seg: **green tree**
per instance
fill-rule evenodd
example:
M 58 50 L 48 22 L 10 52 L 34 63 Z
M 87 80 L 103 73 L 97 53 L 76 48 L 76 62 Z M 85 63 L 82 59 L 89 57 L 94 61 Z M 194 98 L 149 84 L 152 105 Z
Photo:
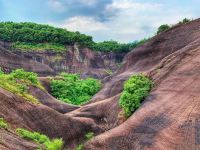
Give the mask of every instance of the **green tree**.
M 142 74 L 136 74 L 138 75 L 133 75 L 131 78 L 126 81 L 124 85 L 124 89 L 121 95 L 120 99 L 119 104 L 123 109 L 125 117 L 127 117 L 131 116 L 134 111 L 138 108 L 140 107 L 142 100 L 144 100 L 145 97 L 147 97 L 151 89 L 153 84 L 151 80 L 149 78 Z
M 159 34 L 171 28 L 170 27 L 168 24 L 163 24 L 165 25 L 162 25 L 158 28 L 157 33 L 158 34 Z
M 51 82 L 51 87 L 52 95 L 64 102 L 69 103 L 76 105 L 80 105 L 85 103 L 89 101 L 93 95 L 97 93 L 100 89 L 101 88 L 101 84 L 100 81 L 97 80 L 92 78 L 83 79 L 82 80 L 78 74 L 72 74 L 62 73 L 61 75 L 61 79 L 56 79 Z

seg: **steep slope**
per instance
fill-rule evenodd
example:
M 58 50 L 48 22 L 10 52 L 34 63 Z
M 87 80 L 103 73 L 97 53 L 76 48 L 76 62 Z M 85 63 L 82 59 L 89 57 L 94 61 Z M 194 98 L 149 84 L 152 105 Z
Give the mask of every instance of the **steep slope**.
M 12 70 L 18 68 L 24 68 L 29 71 L 32 71 L 37 73 L 41 76 L 54 75 L 60 73 L 60 72 L 79 73 L 84 77 L 93 76 L 91 77 L 102 79 L 107 76 L 108 76 L 114 72 L 118 69 L 126 53 L 99 52 L 95 52 L 87 48 L 82 47 L 75 44 L 74 46 L 66 46 L 66 51 L 61 53 L 50 50 L 30 51 L 25 51 L 17 49 L 13 49 L 11 46 L 11 43 L 3 42 L 0 41 L 0 55 L 1 53 L 0 62 L 0 66 L 6 70 Z
M 0 141 L 1 139 L 0 149 L 3 150 L 19 149 L 20 150 L 34 150 L 38 148 L 38 145 L 37 144 L 24 139 L 14 133 L 15 132 L 4 130 L 5 129 L 0 129 L 0 134 L 1 136 Z
M 29 89 L 43 104 L 32 104 L 13 94 L 0 88 L 0 117 L 4 118 L 14 127 L 24 127 L 31 130 L 39 131 L 47 135 L 52 138 L 57 138 L 62 137 L 65 142 L 65 148 L 73 149 L 82 142 L 86 133 L 90 132 L 94 132 L 96 136 L 90 141 L 84 144 L 84 149 L 89 150 L 119 150 L 142 149 L 164 150 L 167 149 L 200 149 L 199 131 L 200 125 L 199 120 L 200 113 L 199 108 L 200 98 L 199 100 L 200 80 L 199 76 L 200 64 L 200 18 L 187 24 L 174 27 L 171 29 L 153 38 L 145 44 L 135 49 L 127 55 L 122 66 L 119 71 L 110 77 L 104 80 L 105 85 L 101 91 L 93 98 L 91 102 L 81 107 L 77 107 L 60 104 L 52 97 L 46 93 L 37 89 Z M 127 80 L 132 74 L 142 72 L 149 75 L 155 83 L 155 85 L 150 95 L 144 102 L 140 108 L 127 120 L 120 116 L 121 109 L 118 104 L 119 97 L 123 87 L 123 81 Z M 71 109 L 66 111 L 66 114 L 64 109 Z M 14 141 L 16 139 L 10 138 Z
M 199 108 L 200 101 L 199 97 L 200 83 L 199 73 L 200 61 L 200 19 L 199 19 L 188 24 L 176 27 L 154 38 L 149 42 L 127 55 L 124 65 L 115 77 L 113 77 L 108 85 L 113 87 L 113 80 L 116 81 L 118 77 L 126 78 L 132 73 L 141 72 L 145 72 L 151 76 L 155 83 L 155 86 L 150 95 L 143 104 L 141 108 L 136 111 L 129 119 L 119 126 L 96 137 L 85 145 L 85 149 L 115 150 L 120 149 L 128 150 L 133 149 L 182 149 L 200 149 L 199 136 L 199 130 L 200 126 L 199 121 L 199 117 L 200 113 Z M 106 93 L 97 95 L 95 100 L 100 100 L 103 98 L 112 96 L 116 92 L 104 92 Z M 103 91 L 109 90 L 107 86 Z M 119 92 L 118 88 L 113 91 Z
M 26 101 L 20 97 L 17 96 L 9 92 L 2 89 L 0 89 L 0 117 L 4 118 L 13 128 L 18 128 L 20 127 L 35 131 L 37 131 L 49 136 L 51 138 L 60 138 L 62 137 L 65 142 L 65 145 L 75 147 L 77 144 L 87 132 L 93 132 L 98 133 L 102 130 L 97 126 L 92 119 L 86 118 L 76 118 L 64 115 L 48 107 L 41 104 L 33 104 Z M 21 150 L 19 149 L 21 148 L 17 149 L 15 150 Z M 14 140 L 14 137 L 11 139 Z
M 44 76 L 50 74 L 55 74 L 55 72 L 48 66 L 44 64 L 42 64 L 38 62 L 33 61 L 33 60 L 22 57 L 18 55 L 12 53 L 2 46 L 1 41 L 0 44 L 0 67 L 4 69 L 4 70 L 8 72 L 17 68 L 23 68 L 27 70 L 28 71 L 36 72 Z

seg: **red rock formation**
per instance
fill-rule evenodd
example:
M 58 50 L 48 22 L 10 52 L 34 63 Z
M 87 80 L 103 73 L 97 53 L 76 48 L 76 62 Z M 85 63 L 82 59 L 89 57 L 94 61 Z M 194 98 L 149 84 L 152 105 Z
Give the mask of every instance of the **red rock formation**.
M 184 150 L 192 149 L 190 150 L 200 149 L 199 130 L 200 126 L 199 121 L 200 111 L 200 92 L 200 80 L 199 76 L 200 62 L 200 19 L 199 19 L 184 25 L 178 26 L 152 39 L 147 43 L 128 54 L 125 60 L 124 65 L 114 78 L 107 85 L 103 91 L 110 91 L 109 87 L 113 86 L 112 90 L 118 92 L 118 86 L 116 90 L 113 85 L 113 80 L 117 80 L 119 76 L 126 78 L 132 73 L 141 72 L 146 72 L 155 81 L 155 86 L 150 95 L 144 102 L 141 108 L 136 111 L 129 119 L 119 126 L 99 135 L 85 145 L 84 149 L 101 150 L 120 150 L 141 149 L 162 150 L 179 149 Z M 108 92 L 103 95 L 100 91 L 100 95 L 97 94 L 96 98 L 101 97 L 98 101 L 105 97 L 109 97 L 114 94 L 112 92 Z
M 90 49 L 81 47 L 76 45 L 72 46 L 66 46 L 66 52 L 60 53 L 49 50 L 41 51 L 35 51 L 29 52 L 13 49 L 11 47 L 8 43 L 0 42 L 0 53 L 4 53 L 9 51 L 9 54 L 12 55 L 12 59 L 10 61 L 10 57 L 4 56 L 0 57 L 0 67 L 9 69 L 24 68 L 28 70 L 36 72 L 41 76 L 54 75 L 52 74 L 63 72 L 76 73 L 80 73 L 83 78 L 90 76 L 101 79 L 105 77 L 110 75 L 109 73 L 117 70 L 125 55 L 125 53 L 111 53 L 99 52 L 91 51 Z M 41 70 L 34 69 L 39 68 L 43 69 L 43 73 Z M 49 70 L 45 70 L 45 67 L 48 67 Z M 19 64 L 19 58 L 22 60 Z M 30 66 L 34 64 L 35 67 Z M 30 63 L 30 61 L 33 62 L 34 63 Z
M 86 132 L 93 131 L 96 136 L 91 140 L 84 144 L 84 149 L 89 150 L 132 150 L 136 149 L 163 150 L 174 150 L 178 149 L 183 150 L 195 150 L 200 149 L 200 141 L 199 134 L 200 122 L 199 124 L 200 108 L 200 80 L 199 76 L 200 64 L 200 18 L 184 25 L 177 26 L 153 38 L 148 42 L 142 46 L 138 47 L 127 55 L 120 70 L 111 77 L 104 80 L 105 84 L 104 88 L 95 96 L 91 102 L 65 114 L 59 113 L 60 108 L 59 104 L 54 108 L 50 104 L 48 108 L 48 101 L 56 102 L 48 96 L 40 91 L 32 90 L 35 95 L 47 106 L 31 104 L 25 101 L 21 98 L 10 93 L 0 88 L 0 117 L 4 118 L 14 127 L 24 127 L 31 130 L 39 131 L 51 137 L 63 137 L 66 143 L 66 148 L 73 149 L 82 140 Z M 150 76 L 155 84 L 154 88 L 142 105 L 128 120 L 124 121 L 120 114 L 121 109 L 118 104 L 119 97 L 122 90 L 123 81 L 127 80 L 133 73 L 144 72 Z M 42 101 L 46 97 L 47 101 Z
M 4 69 L 4 71 L 6 71 L 8 72 L 17 68 L 24 68 L 25 70 L 39 73 L 41 75 L 55 74 L 54 70 L 49 67 L 48 65 L 42 64 L 38 62 L 36 62 L 30 59 L 22 57 L 13 53 L 9 51 L 3 47 L 1 46 L 1 42 L 0 45 L 0 67 Z

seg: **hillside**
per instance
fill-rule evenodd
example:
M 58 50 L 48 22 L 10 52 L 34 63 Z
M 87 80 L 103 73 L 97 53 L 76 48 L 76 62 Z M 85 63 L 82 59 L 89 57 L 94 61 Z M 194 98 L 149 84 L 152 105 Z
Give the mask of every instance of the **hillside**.
M 12 70 L 19 68 L 23 68 L 28 71 L 32 71 L 37 73 L 41 76 L 45 76 L 59 74 L 60 72 L 79 73 L 84 77 L 90 76 L 101 79 L 111 74 L 116 71 L 119 67 L 126 53 L 99 52 L 95 52 L 87 48 L 83 48 L 76 45 L 72 46 L 67 46 L 66 51 L 60 53 L 54 52 L 50 50 L 38 51 L 23 51 L 19 49 L 15 49 L 11 48 L 10 43 L 6 42 L 0 42 L 0 66 L 4 71 L 9 72 Z
M 23 138 L 13 131 L 17 128 L 25 128 L 32 131 L 37 131 L 46 135 L 50 138 L 62 138 L 64 142 L 64 149 L 76 149 L 79 144 L 84 150 L 124 150 L 137 149 L 174 150 L 179 149 L 183 150 L 192 149 L 200 149 L 199 136 L 199 114 L 200 116 L 199 105 L 200 101 L 199 97 L 200 83 L 199 74 L 200 61 L 199 57 L 200 53 L 200 18 L 188 23 L 175 26 L 163 32 L 152 38 L 144 44 L 134 49 L 126 55 L 119 69 L 116 68 L 114 73 L 108 77 L 103 79 L 103 88 L 94 96 L 90 102 L 81 106 L 76 106 L 63 103 L 58 101 L 47 92 L 49 85 L 48 78 L 40 78 L 41 82 L 47 90 L 43 90 L 36 86 L 32 86 L 28 87 L 28 92 L 38 99 L 39 103 L 30 103 L 23 98 L 4 89 L 0 88 L 0 117 L 4 118 L 9 124 L 11 128 L 7 130 L 0 128 L 1 139 L 0 146 L 2 150 L 10 150 L 14 148 L 18 150 L 36 149 L 39 144 Z M 144 73 L 154 82 L 154 86 L 149 95 L 144 101 L 139 109 L 131 116 L 126 120 L 121 114 L 122 109 L 119 105 L 119 100 L 123 87 L 123 83 L 131 76 L 137 73 Z M 6 42 L 2 42 L 0 46 L 0 65 L 6 70 L 13 69 L 21 67 L 27 70 L 37 72 L 43 75 L 54 74 L 56 70 L 52 66 L 33 59 L 28 57 L 39 55 L 44 59 L 51 54 L 44 52 L 40 53 L 22 52 L 17 51 L 12 52 Z M 81 51 L 77 51 L 75 45 L 70 47 L 76 50 L 70 50 L 66 53 L 73 53 L 69 58 L 74 58 L 81 56 L 87 56 L 86 61 L 92 59 L 96 62 L 107 59 L 107 63 L 112 66 L 112 59 L 106 55 L 93 52 L 86 48 Z M 83 64 L 84 61 L 78 65 L 81 68 L 86 67 L 90 71 L 98 72 Z M 87 137 L 88 133 L 95 133 Z M 98 65 L 89 61 L 89 65 L 93 64 Z M 72 62 L 77 65 L 77 60 Z

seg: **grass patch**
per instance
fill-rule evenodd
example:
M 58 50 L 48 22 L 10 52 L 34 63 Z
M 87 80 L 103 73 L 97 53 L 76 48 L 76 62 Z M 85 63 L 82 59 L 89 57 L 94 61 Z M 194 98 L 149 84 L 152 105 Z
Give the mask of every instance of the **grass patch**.
M 2 118 L 0 118 L 0 128 L 3 129 L 8 129 L 9 126 L 8 125 L 6 121 Z
M 85 141 L 84 139 L 83 143 L 79 144 L 76 148 L 76 150 L 82 150 L 85 142 L 89 141 L 90 140 L 94 137 L 94 133 L 92 132 L 88 132 L 85 136 Z
M 33 141 L 39 144 L 43 144 L 41 145 L 44 146 L 46 150 L 61 150 L 63 147 L 64 143 L 62 139 L 52 139 L 52 140 L 47 137 L 46 135 L 38 133 L 39 132 L 31 132 L 25 129 L 19 128 L 17 129 L 16 130 L 17 134 L 23 138 L 29 140 Z M 39 149 L 41 149 L 40 147 Z
M 89 101 L 92 97 L 95 94 L 100 90 L 101 86 L 101 85 L 100 81 L 92 78 L 82 79 L 81 80 L 80 75 L 76 74 L 71 74 L 63 73 L 60 75 L 60 79 L 55 79 L 51 81 L 51 91 L 53 96 L 64 102 L 76 105 L 81 105 Z
M 141 103 L 148 95 L 153 85 L 152 81 L 146 76 L 142 74 L 137 74 L 139 75 L 133 75 L 130 79 L 126 81 L 124 85 L 124 89 L 120 98 L 119 104 L 123 109 L 125 117 L 130 117 L 134 111 L 140 107 Z
M 0 87 L 11 92 L 12 93 L 24 98 L 25 99 L 30 102 L 35 103 L 39 103 L 37 99 L 30 94 L 28 92 L 28 87 L 31 86 L 36 86 L 44 90 L 44 88 L 40 83 L 37 77 L 37 74 L 35 73 L 30 72 L 26 72 L 22 69 L 18 69 L 14 71 L 13 71 L 9 74 L 4 74 L 1 70 L 0 73 Z
M 62 52 L 66 51 L 66 49 L 64 45 L 56 43 L 55 44 L 53 43 L 30 43 L 20 42 L 16 42 L 12 44 L 12 48 L 15 49 L 19 49 L 23 51 L 41 51 L 50 50 L 56 52 Z

